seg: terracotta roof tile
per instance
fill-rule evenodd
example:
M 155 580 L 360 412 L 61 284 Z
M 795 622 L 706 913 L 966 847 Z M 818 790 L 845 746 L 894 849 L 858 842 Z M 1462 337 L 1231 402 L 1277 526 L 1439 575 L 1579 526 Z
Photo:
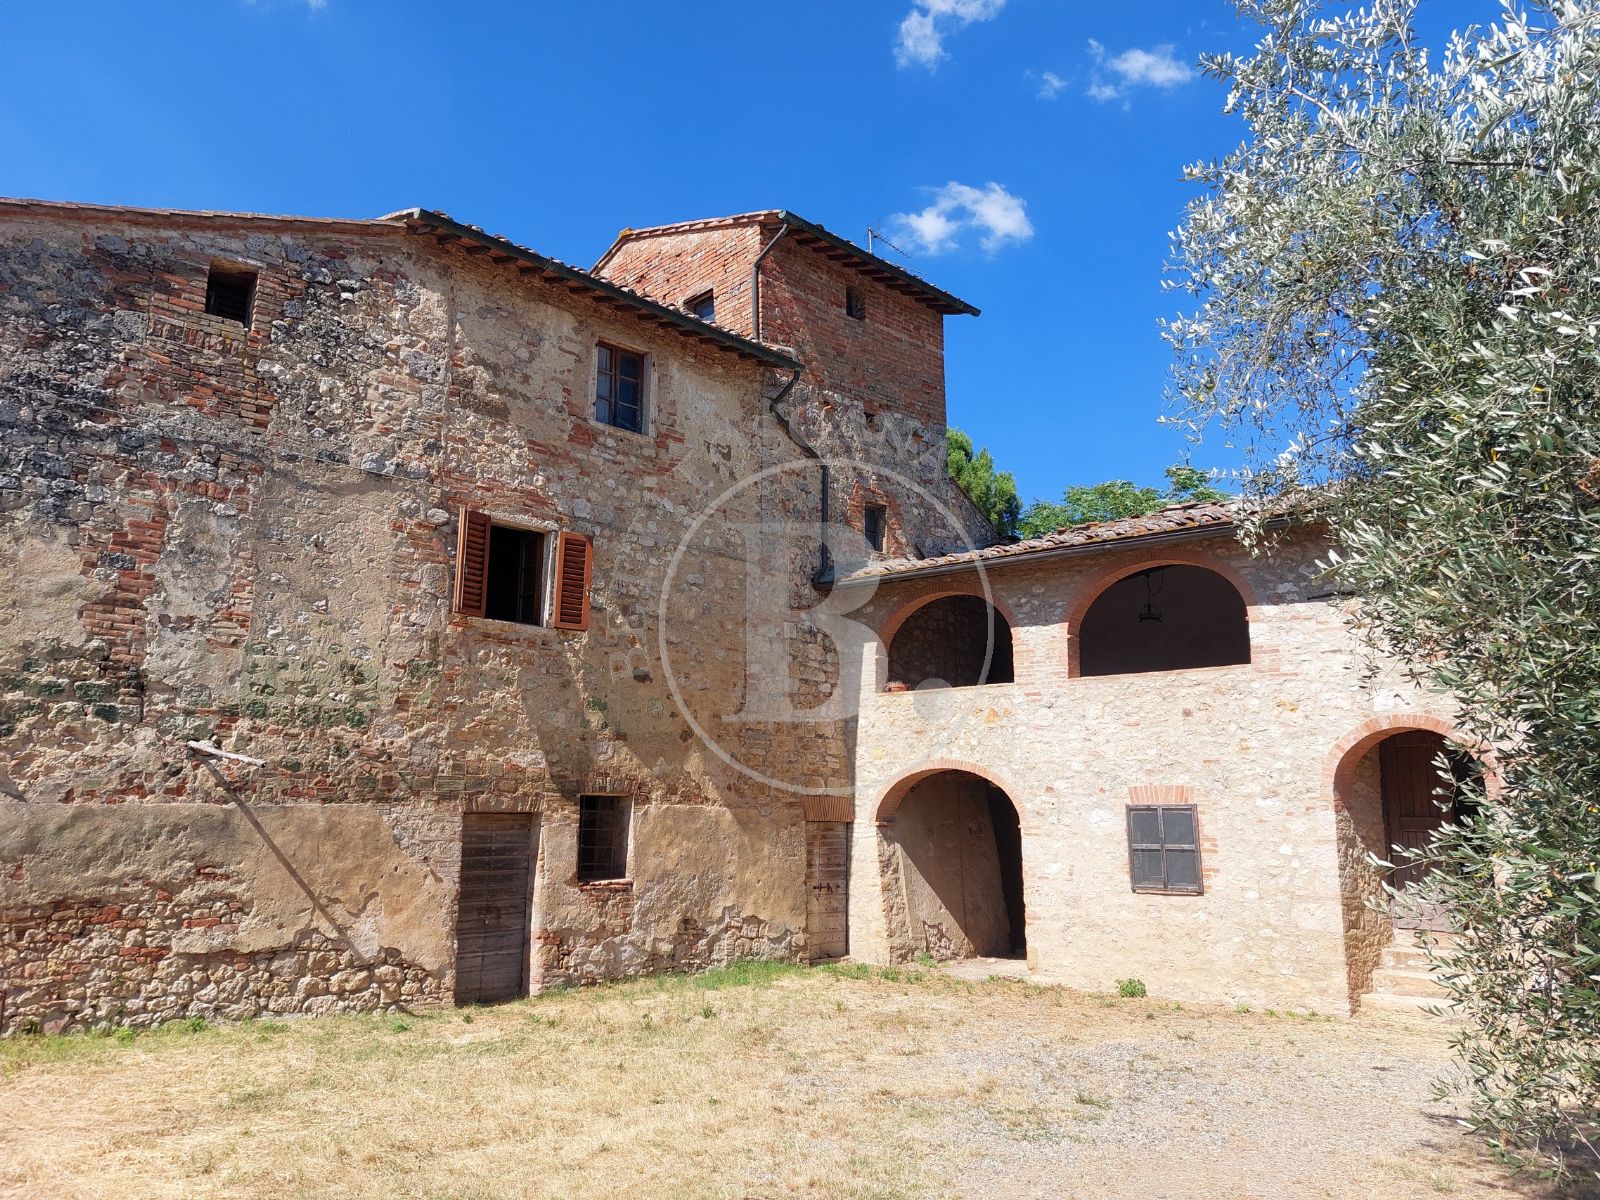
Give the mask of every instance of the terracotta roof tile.
M 1034 538 L 926 559 L 895 559 L 875 561 L 843 578 L 841 582 L 917 573 L 979 562 L 987 564 L 1069 548 L 1121 542 L 1156 535 L 1213 529 L 1219 533 L 1232 531 L 1237 509 L 1230 503 L 1192 502 L 1164 508 L 1148 515 L 1070 526 Z

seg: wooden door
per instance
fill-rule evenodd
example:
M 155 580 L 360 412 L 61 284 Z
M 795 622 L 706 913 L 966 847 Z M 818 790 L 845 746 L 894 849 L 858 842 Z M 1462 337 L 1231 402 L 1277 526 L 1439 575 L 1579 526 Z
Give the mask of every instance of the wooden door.
M 1438 828 L 1452 818 L 1452 808 L 1439 806 L 1445 798 L 1437 794 L 1448 785 L 1441 779 L 1434 760 L 1445 748 L 1444 738 L 1430 732 L 1396 734 L 1380 744 L 1380 773 L 1388 846 L 1420 851 L 1430 844 Z M 1392 851 L 1395 866 L 1389 880 L 1399 894 L 1392 900 L 1391 911 L 1396 928 L 1447 930 L 1451 927 L 1439 906 L 1424 903 L 1411 893 L 1432 868 L 1427 864 L 1410 861 Z
M 807 822 L 806 830 L 807 937 L 811 961 L 839 958 L 848 954 L 848 876 L 849 824 L 840 822 Z
M 467 814 L 463 818 L 459 905 L 458 909 L 455 1000 L 458 1004 L 485 1003 L 526 995 L 528 974 L 530 895 L 535 828 L 532 814 Z

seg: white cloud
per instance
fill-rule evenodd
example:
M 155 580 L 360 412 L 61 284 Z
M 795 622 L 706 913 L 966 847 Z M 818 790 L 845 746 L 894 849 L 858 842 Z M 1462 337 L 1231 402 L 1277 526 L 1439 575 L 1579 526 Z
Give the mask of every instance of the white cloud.
M 1007 0 L 913 0 L 913 7 L 900 24 L 895 45 L 895 60 L 899 67 L 920 66 L 932 71 L 936 69 L 939 62 L 948 57 L 943 45 L 944 37 L 971 24 L 990 20 L 999 14 Z
M 1054 99 L 1068 84 L 1067 80 L 1053 72 L 1045 71 L 1040 76 L 1040 83 L 1037 93 L 1039 99 Z
M 1157 45 L 1149 49 L 1133 48 L 1108 58 L 1105 46 L 1092 38 L 1088 42 L 1089 52 L 1097 67 L 1086 90 L 1086 95 L 1100 103 L 1123 98 L 1131 88 L 1146 87 L 1169 90 L 1188 82 L 1195 76 L 1189 65 L 1175 56 L 1173 44 Z
M 1021 243 L 1032 237 L 1034 230 L 1027 216 L 1025 202 L 997 183 L 991 182 L 981 189 L 952 181 L 938 191 L 933 202 L 918 212 L 896 214 L 891 220 L 896 229 L 922 253 L 932 255 L 945 252 L 959 245 L 961 234 L 969 230 L 978 231 L 982 248 L 992 252 L 1009 243 Z

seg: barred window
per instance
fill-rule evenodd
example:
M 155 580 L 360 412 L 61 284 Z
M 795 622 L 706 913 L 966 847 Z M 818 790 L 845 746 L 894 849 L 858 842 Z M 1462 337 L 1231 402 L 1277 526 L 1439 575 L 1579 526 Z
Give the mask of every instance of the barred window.
M 212 263 L 208 273 L 205 307 L 206 313 L 241 323 L 246 329 L 250 325 L 257 278 L 257 272 L 245 268 L 228 266 L 220 263 Z
M 626 879 L 631 805 L 629 797 L 610 795 L 581 795 L 579 799 L 578 860 L 578 878 L 580 882 Z
M 1203 890 L 1197 827 L 1197 810 L 1195 805 L 1143 805 L 1127 807 L 1127 815 L 1132 887 L 1134 891 L 1164 894 L 1201 894 Z

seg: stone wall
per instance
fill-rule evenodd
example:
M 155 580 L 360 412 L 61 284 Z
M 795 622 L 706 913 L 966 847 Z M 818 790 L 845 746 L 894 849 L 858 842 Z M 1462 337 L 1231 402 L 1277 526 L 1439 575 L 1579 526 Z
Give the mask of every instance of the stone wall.
M 1353 1004 L 1346 924 L 1362 910 L 1348 895 L 1357 858 L 1333 795 L 1333 756 L 1353 730 L 1366 730 L 1375 716 L 1431 727 L 1449 716 L 1443 698 L 1421 695 L 1386 668 L 1370 672 L 1314 566 L 1321 545 L 1306 533 L 1287 538 L 1269 558 L 1254 559 L 1224 535 L 1141 551 L 1115 545 L 1047 562 L 1010 561 L 989 571 L 987 581 L 1014 621 L 1016 682 L 934 691 L 883 694 L 884 658 L 863 677 L 852 873 L 851 945 L 856 955 L 881 962 L 897 954 L 893 926 L 904 900 L 885 894 L 879 853 L 893 832 L 878 825 L 918 773 L 944 768 L 969 770 L 1003 788 L 1021 815 L 1028 956 L 1039 977 L 1089 989 L 1110 989 L 1119 978 L 1141 977 L 1155 996 L 1343 1013 Z M 1077 679 L 1071 649 L 1076 615 L 1113 579 L 1159 562 L 1187 562 L 1219 569 L 1248 592 L 1251 645 L 1249 665 Z M 1183 789 L 1198 807 L 1205 894 L 1195 896 L 1134 893 L 1129 878 L 1125 807 L 1151 787 Z M 979 589 L 969 578 L 947 576 L 882 583 L 857 616 L 885 629 L 930 595 Z M 1365 946 L 1387 931 L 1359 925 L 1355 940 Z
M 789 377 L 562 287 L 383 222 L 313 222 L 17 207 L 0 213 L 0 789 L 8 799 L 0 847 L 1 966 L 6 1027 L 428 1002 L 450 995 L 461 812 L 530 811 L 541 821 L 532 983 L 580 981 L 748 955 L 804 956 L 804 808 L 795 796 L 737 772 L 700 744 L 688 724 L 747 688 L 746 635 L 784 629 L 791 612 L 776 600 L 748 620 L 747 555 L 728 527 L 811 502 L 784 482 L 738 496 L 667 574 L 672 554 L 697 514 L 729 486 L 793 452 L 766 405 Z M 595 544 L 590 630 L 580 633 L 470 618 L 451 612 L 457 518 L 464 506 L 528 527 L 586 533 Z M 611 893 L 575 883 L 573 826 L 579 793 L 622 790 L 635 797 L 633 878 Z M 592 421 L 593 347 L 599 339 L 641 351 L 651 362 L 647 428 L 634 435 Z M 848 776 L 848 751 L 837 726 L 735 729 L 735 756 L 785 762 L 809 755 L 820 778 Z M 261 272 L 250 328 L 204 313 L 206 270 L 215 259 Z M 184 746 L 198 738 L 265 761 L 216 769 Z M 659 654 L 664 591 L 679 686 L 669 686 Z

